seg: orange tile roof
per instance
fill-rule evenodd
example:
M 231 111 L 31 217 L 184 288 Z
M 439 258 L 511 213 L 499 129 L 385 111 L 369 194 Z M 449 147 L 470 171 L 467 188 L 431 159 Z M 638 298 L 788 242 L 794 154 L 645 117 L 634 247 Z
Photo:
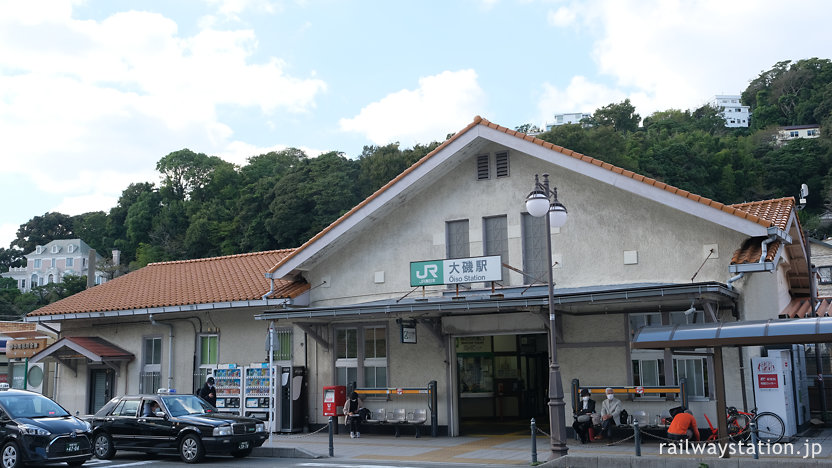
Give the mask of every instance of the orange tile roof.
M 713 208 L 767 227 L 772 225 L 771 221 L 764 219 L 753 213 L 700 196 L 667 184 L 632 172 L 597 159 L 542 140 L 537 138 L 493 123 L 476 115 L 473 122 L 418 161 L 342 216 L 285 257 L 271 268 L 268 273 L 274 273 L 281 265 L 318 240 L 344 220 L 363 207 L 441 151 L 452 142 L 478 125 L 482 125 L 543 147 L 608 170 L 615 173 L 655 187 Z
M 812 312 L 808 297 L 793 298 L 790 303 L 784 309 L 780 314 L 780 318 L 795 318 L 824 317 L 832 316 L 832 297 L 818 297 L 816 312 Z
M 140 269 L 31 312 L 28 316 L 57 315 L 61 314 L 140 309 L 237 301 L 258 300 L 270 289 L 270 282 L 263 274 L 273 265 L 292 252 L 292 249 L 268 251 L 210 258 L 149 264 Z M 284 298 L 296 296 L 309 288 L 309 284 L 275 280 L 275 290 L 269 298 Z
M 794 209 L 795 201 L 793 197 L 751 202 L 732 205 L 730 206 L 752 214 L 762 219 L 769 221 L 772 225 L 784 230 L 788 229 L 788 223 Z M 735 251 L 731 260 L 731 264 L 742 264 L 759 262 L 762 251 L 762 243 L 767 237 L 753 237 L 746 240 L 739 249 Z M 782 245 L 782 241 L 778 240 L 768 245 L 765 261 L 773 261 Z

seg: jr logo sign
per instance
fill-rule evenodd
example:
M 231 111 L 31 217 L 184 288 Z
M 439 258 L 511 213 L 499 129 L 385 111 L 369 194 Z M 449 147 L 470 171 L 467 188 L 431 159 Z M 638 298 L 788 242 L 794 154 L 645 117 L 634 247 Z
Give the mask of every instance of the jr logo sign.
M 491 256 L 487 257 L 461 258 L 415 262 L 410 263 L 410 272 L 411 286 L 421 286 L 496 281 L 502 280 L 501 256 Z
M 410 264 L 411 274 L 411 286 L 425 286 L 430 285 L 443 284 L 443 279 L 444 275 L 443 271 L 443 261 L 429 261 L 425 262 L 414 262 Z

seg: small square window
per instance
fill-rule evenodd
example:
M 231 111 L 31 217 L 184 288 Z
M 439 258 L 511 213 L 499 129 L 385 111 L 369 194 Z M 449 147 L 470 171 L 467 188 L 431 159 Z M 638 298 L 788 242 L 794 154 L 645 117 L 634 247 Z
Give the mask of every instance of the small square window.
M 824 266 L 822 267 L 817 267 L 817 273 L 819 277 L 819 284 L 832 284 L 832 266 Z

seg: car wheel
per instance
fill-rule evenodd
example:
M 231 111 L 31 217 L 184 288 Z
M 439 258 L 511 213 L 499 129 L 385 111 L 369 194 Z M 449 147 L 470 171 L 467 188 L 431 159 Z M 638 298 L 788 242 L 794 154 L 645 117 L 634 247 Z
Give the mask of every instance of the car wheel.
M 194 434 L 186 434 L 181 440 L 179 446 L 179 453 L 182 460 L 187 463 L 197 463 L 204 457 L 204 450 L 200 438 Z
M 23 464 L 20 459 L 21 455 L 17 443 L 10 441 L 3 446 L 0 461 L 2 464 L 2 468 L 14 468 L 21 467 Z
M 112 439 L 110 435 L 102 432 L 95 435 L 93 443 L 94 451 L 95 456 L 100 459 L 110 459 L 114 456 L 115 452 Z
M 249 449 L 245 449 L 231 452 L 231 455 L 236 458 L 242 458 L 246 457 L 251 454 L 253 449 L 251 448 L 247 448 Z

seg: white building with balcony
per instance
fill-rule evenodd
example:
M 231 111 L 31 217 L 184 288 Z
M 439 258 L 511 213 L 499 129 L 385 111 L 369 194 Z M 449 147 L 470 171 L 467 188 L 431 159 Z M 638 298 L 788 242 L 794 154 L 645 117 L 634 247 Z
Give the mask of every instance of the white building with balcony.
M 581 124 L 581 120 L 590 118 L 592 114 L 576 112 L 578 113 L 570 113 L 554 114 L 554 122 L 545 124 L 546 131 L 550 131 L 553 127 L 562 125 L 571 124 Z
M 31 291 L 33 287 L 40 286 L 55 282 L 62 282 L 66 275 L 84 276 L 88 274 L 90 251 L 90 246 L 80 239 L 63 239 L 51 241 L 45 245 L 37 245 L 35 250 L 25 255 L 26 259 L 26 267 L 11 267 L 9 272 L 0 274 L 0 276 L 16 279 L 18 288 L 23 293 Z M 95 285 L 105 282 L 107 277 L 104 272 L 95 271 Z M 103 257 L 96 253 L 96 265 Z
M 718 110 L 720 114 L 725 120 L 725 126 L 731 128 L 745 128 L 749 127 L 750 117 L 750 107 L 741 104 L 740 95 L 716 95 L 711 100 L 709 104 Z

